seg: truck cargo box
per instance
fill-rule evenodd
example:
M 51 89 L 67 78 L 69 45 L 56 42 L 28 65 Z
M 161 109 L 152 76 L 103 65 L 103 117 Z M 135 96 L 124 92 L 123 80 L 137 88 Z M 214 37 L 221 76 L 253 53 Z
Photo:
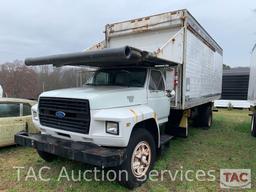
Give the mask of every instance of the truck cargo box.
M 169 78 L 169 82 L 167 82 L 167 87 L 175 87 L 175 97 L 172 101 L 171 108 L 176 109 L 187 109 L 207 103 L 212 102 L 221 97 L 222 83 L 222 49 L 215 41 L 192 16 L 187 10 L 180 10 L 171 12 L 106 25 L 105 30 L 105 40 L 89 48 L 85 52 L 70 54 L 58 55 L 39 58 L 30 58 L 24 62 L 29 65 L 53 64 L 57 66 L 70 65 L 77 65 L 103 67 L 117 67 L 117 65 L 127 66 L 131 67 L 135 66 L 146 67 L 171 67 L 175 78 Z
M 154 53 L 157 57 L 175 62 L 180 64 L 178 68 L 179 74 L 179 87 L 177 104 L 174 108 L 183 109 L 189 108 L 221 98 L 220 97 L 222 88 L 222 67 L 223 63 L 222 58 L 223 53 L 222 49 L 215 41 L 192 16 L 186 9 L 162 14 L 121 22 L 106 25 L 105 36 L 105 42 L 104 42 L 95 46 L 100 47 L 114 48 L 126 45 L 134 47 Z
M 250 77 L 249 83 L 248 98 L 251 103 L 251 105 L 255 106 L 256 104 L 256 43 L 253 49 L 252 48 L 251 60 Z

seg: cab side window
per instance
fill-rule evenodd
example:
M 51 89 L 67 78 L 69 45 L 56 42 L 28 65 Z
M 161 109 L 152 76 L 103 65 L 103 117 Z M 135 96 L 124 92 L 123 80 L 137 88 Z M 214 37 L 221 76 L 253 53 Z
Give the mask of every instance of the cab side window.
M 164 91 L 165 89 L 164 81 L 162 75 L 160 71 L 152 70 L 151 73 L 150 77 L 149 90 L 155 90 Z
M 94 77 L 94 84 L 99 85 L 107 85 L 109 82 L 109 73 L 103 72 L 101 71 L 97 73 L 96 74 Z

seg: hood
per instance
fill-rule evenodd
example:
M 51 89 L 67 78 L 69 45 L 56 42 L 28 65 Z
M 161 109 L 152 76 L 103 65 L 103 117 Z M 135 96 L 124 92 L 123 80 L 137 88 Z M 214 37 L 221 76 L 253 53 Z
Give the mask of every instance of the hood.
M 94 110 L 97 109 L 105 109 L 110 108 L 123 107 L 135 105 L 146 104 L 147 102 L 147 93 L 145 88 L 134 88 L 110 86 L 87 86 L 79 88 L 64 89 L 45 92 L 40 95 L 40 97 L 58 97 L 63 98 L 84 99 L 88 99 L 90 103 L 90 108 Z

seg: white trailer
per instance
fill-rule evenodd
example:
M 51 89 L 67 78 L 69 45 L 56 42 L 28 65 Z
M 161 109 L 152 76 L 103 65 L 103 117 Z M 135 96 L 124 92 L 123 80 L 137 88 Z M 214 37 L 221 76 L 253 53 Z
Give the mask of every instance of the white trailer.
M 252 50 L 251 55 L 251 62 L 250 75 L 249 86 L 248 95 L 248 99 L 250 103 L 251 107 L 251 111 L 253 112 L 252 116 L 251 125 L 251 132 L 252 136 L 256 137 L 256 43 Z
M 17 144 L 35 147 L 42 158 L 48 161 L 52 160 L 56 155 L 99 166 L 110 167 L 116 166 L 128 172 L 128 179 L 120 178 L 121 183 L 130 188 L 138 186 L 144 182 L 140 178 L 147 176 L 153 165 L 157 154 L 166 143 L 174 136 L 188 137 L 188 119 L 192 119 L 195 125 L 209 128 L 212 123 L 212 109 L 213 101 L 220 98 L 222 82 L 222 49 L 192 16 L 187 10 L 180 10 L 152 16 L 106 25 L 105 32 L 105 40 L 89 48 L 85 52 L 26 59 L 26 65 L 37 65 L 52 64 L 56 66 L 63 66 L 67 65 L 99 67 L 93 78 L 85 87 L 72 89 L 58 90 L 42 93 L 39 98 L 39 105 L 32 108 L 33 118 L 34 123 L 40 128 L 41 134 L 32 135 L 27 133 L 18 133 L 15 138 Z
M 246 68 L 239 67 L 238 68 L 234 68 L 225 70 L 223 72 L 222 91 L 222 95 L 221 99 L 214 102 L 214 106 L 218 108 L 230 108 L 246 109 L 250 109 L 250 103 L 248 100 L 249 76 L 250 78 L 250 68 L 244 67 Z
M 3 97 L 3 89 L 1 85 L 0 86 L 0 98 Z

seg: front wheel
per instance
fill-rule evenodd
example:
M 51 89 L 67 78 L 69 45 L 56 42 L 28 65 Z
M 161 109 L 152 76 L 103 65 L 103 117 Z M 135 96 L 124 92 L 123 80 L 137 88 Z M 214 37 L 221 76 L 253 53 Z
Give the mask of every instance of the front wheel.
M 256 137 L 256 113 L 254 113 L 252 117 L 251 124 L 251 135 L 254 137 Z
M 124 171 L 125 174 L 120 174 L 119 182 L 129 189 L 132 189 L 139 186 L 145 182 L 147 178 L 149 173 L 152 168 L 155 161 L 156 155 L 156 145 L 153 137 L 147 130 L 143 129 L 136 129 L 132 134 L 129 143 L 127 147 L 127 158 L 119 168 L 120 173 Z

